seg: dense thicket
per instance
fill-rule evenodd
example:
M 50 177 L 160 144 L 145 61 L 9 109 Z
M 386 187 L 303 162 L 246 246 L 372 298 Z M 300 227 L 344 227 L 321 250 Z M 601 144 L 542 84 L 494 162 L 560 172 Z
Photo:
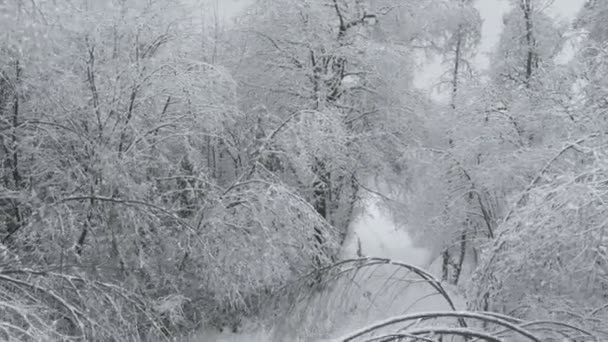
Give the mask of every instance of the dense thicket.
M 430 237 L 438 243 L 437 253 L 443 256 L 443 278 L 457 284 L 467 292 L 472 309 L 498 312 L 529 320 L 558 319 L 582 325 L 605 337 L 607 289 L 606 227 L 603 217 L 606 134 L 604 77 L 606 38 L 601 22 L 606 14 L 603 1 L 589 1 L 578 15 L 573 28 L 556 22 L 547 14 L 549 2 L 538 0 L 511 0 L 511 10 L 504 17 L 505 28 L 491 60 L 491 67 L 480 77 L 466 78 L 459 85 L 457 95 L 451 105 L 427 123 L 437 136 L 408 157 L 418 184 L 410 194 L 407 206 L 414 209 L 405 215 L 411 225 L 422 228 L 418 234 L 426 240 Z M 576 53 L 565 63 L 557 57 L 574 44 Z M 463 267 L 473 272 L 473 278 L 462 279 Z
M 410 68 L 401 68 L 403 75 L 391 73 L 394 67 L 411 63 L 407 50 L 395 44 L 415 38 L 415 32 L 391 42 L 397 27 L 376 25 L 380 17 L 401 11 L 395 5 L 336 2 L 330 8 L 319 2 L 258 2 L 235 29 L 227 33 L 208 23 L 204 8 L 187 1 L 124 1 L 29 2 L 6 1 L 1 4 L 2 22 L 0 104 L 2 123 L 2 226 L 0 233 L 6 254 L 0 263 L 3 275 L 13 275 L 0 283 L 6 294 L 1 306 L 9 319 L 1 332 L 15 339 L 56 334 L 88 339 L 170 333 L 204 323 L 222 324 L 256 312 L 260 300 L 291 278 L 334 261 L 356 203 L 358 184 L 370 175 L 394 167 L 389 160 L 391 147 L 412 138 L 413 108 L 424 101 L 414 96 L 404 98 L 402 91 L 412 91 Z M 109 329 L 108 317 L 121 317 L 129 322 L 128 331 Z M 85 291 L 95 292 L 99 297 L 84 295 Z

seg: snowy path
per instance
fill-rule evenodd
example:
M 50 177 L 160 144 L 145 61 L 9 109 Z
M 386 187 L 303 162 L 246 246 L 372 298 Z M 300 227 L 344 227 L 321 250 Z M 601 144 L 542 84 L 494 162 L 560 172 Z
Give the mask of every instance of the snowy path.
M 430 264 L 431 260 L 428 250 L 414 246 L 408 232 L 403 230 L 397 230 L 389 215 L 380 210 L 373 199 L 366 199 L 366 212 L 364 213 L 353 222 L 346 239 L 344 246 L 343 258 L 349 258 L 356 257 L 356 253 L 358 248 L 358 239 L 361 243 L 361 251 L 364 256 L 369 256 L 387 258 L 397 260 L 415 265 L 424 268 Z
M 366 203 L 366 212 L 356 219 L 351 227 L 344 246 L 343 258 L 356 258 L 358 248 L 362 256 L 386 258 L 416 266 L 431 272 L 435 277 L 439 276 L 440 271 L 429 250 L 415 245 L 408 232 L 402 229 L 397 229 L 389 215 L 379 208 L 373 198 L 367 198 Z M 425 282 L 417 282 L 418 278 L 412 274 L 406 277 L 395 274 L 395 268 L 389 266 L 373 271 L 373 277 L 366 279 L 360 284 L 374 293 L 373 300 L 377 309 L 371 312 L 360 312 L 363 318 L 352 325 L 346 325 L 337 330 L 347 332 L 370 323 L 396 315 L 415 312 L 450 310 L 449 304 L 440 296 Z M 449 294 L 458 309 L 464 309 L 466 305 L 456 294 Z M 414 280 L 409 286 L 404 280 Z M 451 292 L 448 285 L 446 291 Z
M 356 258 L 358 248 L 363 256 L 387 258 L 403 262 L 426 269 L 431 268 L 431 255 L 427 249 L 415 246 L 407 231 L 397 230 L 390 217 L 379 208 L 373 198 L 367 198 L 366 203 L 366 212 L 361 214 L 351 225 L 344 245 L 343 258 Z M 361 285 L 372 292 L 387 292 L 383 295 L 374 295 L 375 306 L 362 312 L 360 317 L 348 317 L 348 324 L 344 324 L 338 327 L 335 335 L 339 336 L 341 332 L 346 332 L 377 320 L 391 314 L 449 309 L 445 301 L 434 294 L 427 285 L 422 283 L 411 285 L 397 294 L 380 288 L 386 285 L 386 279 L 393 276 L 394 269 L 379 269 Z M 268 336 L 263 331 L 251 334 L 211 333 L 198 336 L 194 341 L 240 342 L 245 341 L 268 341 Z M 464 307 L 462 301 L 456 300 L 457 307 Z M 434 275 L 438 276 L 435 270 Z

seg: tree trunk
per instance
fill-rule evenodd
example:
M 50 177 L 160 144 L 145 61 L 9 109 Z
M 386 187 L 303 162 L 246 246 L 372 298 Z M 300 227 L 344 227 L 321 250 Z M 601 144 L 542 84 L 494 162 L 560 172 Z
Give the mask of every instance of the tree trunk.
M 466 255 L 466 250 L 467 234 L 466 227 L 465 230 L 462 232 L 460 244 L 460 250 L 458 262 L 456 263 L 454 272 L 453 283 L 455 285 L 457 285 L 461 276 L 464 262 Z
M 19 60 L 15 60 L 15 79 L 12 86 L 13 95 L 12 114 L 9 122 L 11 131 L 9 146 L 6 146 L 6 142 L 3 138 L 3 146 L 6 157 L 6 165 L 11 175 L 5 175 L 5 179 L 6 187 L 18 191 L 22 189 L 22 177 L 19 168 L 19 142 L 17 130 L 19 125 L 20 107 L 20 96 L 19 87 L 21 75 L 21 68 Z M 12 236 L 22 227 L 22 215 L 18 200 L 11 200 L 10 220 L 7 224 L 6 233 L 2 242 L 8 242 Z
M 531 0 L 521 0 L 521 6 L 524 16 L 526 28 L 526 40 L 528 52 L 527 51 L 525 81 L 526 87 L 530 88 L 530 81 L 537 63 L 535 51 L 534 52 L 535 40 L 533 30 L 532 11 Z
M 449 275 L 450 256 L 448 247 L 446 248 L 442 254 L 442 281 L 448 281 Z
M 459 75 L 460 69 L 460 63 L 462 44 L 462 27 L 463 26 L 459 25 L 457 36 L 457 40 L 455 52 L 454 65 L 452 80 L 452 94 L 451 105 L 454 110 L 456 107 L 456 98 L 458 90 Z

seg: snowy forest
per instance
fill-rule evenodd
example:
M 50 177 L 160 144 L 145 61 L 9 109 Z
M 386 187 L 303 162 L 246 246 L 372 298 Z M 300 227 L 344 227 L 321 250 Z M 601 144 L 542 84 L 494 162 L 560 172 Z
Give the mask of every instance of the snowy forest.
M 226 21 L 220 17 L 217 0 L 0 0 L 0 341 L 354 341 L 608 341 L 608 204 L 608 84 L 608 0 L 587 0 L 569 22 L 549 15 L 553 0 L 502 0 L 508 7 L 498 42 L 488 56 L 488 68 L 477 66 L 483 21 L 474 0 L 249 0 L 241 13 Z M 416 75 L 433 59 L 441 70 L 433 95 L 415 85 Z M 391 225 L 384 238 L 392 244 L 371 248 L 369 235 L 382 235 L 380 223 Z M 398 257 L 419 250 L 426 254 L 417 260 Z

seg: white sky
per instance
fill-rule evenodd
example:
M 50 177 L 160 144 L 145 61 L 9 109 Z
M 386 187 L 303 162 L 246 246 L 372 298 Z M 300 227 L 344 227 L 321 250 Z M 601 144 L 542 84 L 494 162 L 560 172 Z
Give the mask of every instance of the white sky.
M 217 3 L 219 8 L 220 16 L 227 20 L 233 17 L 243 11 L 253 0 L 203 0 L 206 2 L 212 4 Z

